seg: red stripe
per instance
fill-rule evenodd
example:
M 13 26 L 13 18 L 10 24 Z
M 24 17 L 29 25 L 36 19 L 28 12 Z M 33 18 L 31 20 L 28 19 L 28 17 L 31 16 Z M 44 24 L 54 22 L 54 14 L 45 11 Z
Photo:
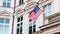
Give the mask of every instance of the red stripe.
M 29 15 L 29 19 L 30 19 L 34 22 L 36 22 L 39 16 L 42 12 L 42 10 L 40 10 L 36 13 L 34 13 L 34 11 Z

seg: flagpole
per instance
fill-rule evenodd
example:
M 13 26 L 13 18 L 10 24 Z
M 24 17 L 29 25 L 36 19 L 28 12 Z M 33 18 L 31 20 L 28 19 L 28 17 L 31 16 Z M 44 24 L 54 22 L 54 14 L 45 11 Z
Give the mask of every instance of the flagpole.
M 14 17 L 15 12 L 16 2 L 16 0 L 14 0 L 14 9 L 13 14 L 12 18 L 13 16 L 12 25 L 12 34 L 13 34 L 14 28 L 14 21 L 15 15 Z

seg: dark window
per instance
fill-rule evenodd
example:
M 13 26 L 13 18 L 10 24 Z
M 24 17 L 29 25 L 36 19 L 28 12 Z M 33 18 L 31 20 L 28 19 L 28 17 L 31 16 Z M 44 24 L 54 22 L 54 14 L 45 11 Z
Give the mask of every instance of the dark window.
M 22 34 L 22 25 L 20 29 L 20 34 Z
M 7 7 L 10 7 L 10 3 L 7 3 Z
M 19 2 L 19 6 L 20 5 L 24 3 L 24 0 L 20 0 Z
M 20 18 L 19 19 L 18 17 L 17 22 L 20 22 Z
M 5 23 L 8 24 L 9 24 L 9 21 L 11 20 L 7 19 L 6 19 Z
M 33 25 L 33 34 L 36 30 L 36 25 Z
M 19 27 L 17 30 L 17 34 L 19 34 Z
M 29 34 L 32 34 L 32 26 L 30 26 L 29 29 Z
M 17 34 L 22 34 L 22 23 L 18 23 L 20 24 L 17 24 L 18 29 L 17 30 Z M 19 27 L 18 28 L 18 26 L 19 26 Z
M 22 26 L 22 23 L 21 24 Z
M 10 1 L 12 0 L 7 0 Z
M 3 7 L 10 7 L 11 1 L 12 0 L 3 0 Z
M 6 2 L 3 2 L 3 7 L 6 7 Z
M 21 16 L 21 21 L 23 21 L 23 16 Z
M 17 28 L 19 25 L 20 24 L 17 24 Z
M 0 18 L 0 23 L 4 23 L 4 19 L 2 18 Z

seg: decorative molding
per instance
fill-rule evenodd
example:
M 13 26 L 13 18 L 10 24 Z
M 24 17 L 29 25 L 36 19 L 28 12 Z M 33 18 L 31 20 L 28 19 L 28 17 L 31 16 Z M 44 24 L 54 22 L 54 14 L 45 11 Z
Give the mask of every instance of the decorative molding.
M 4 10 L 2 11 L 0 11 L 0 16 L 11 16 L 12 13 L 8 11 Z

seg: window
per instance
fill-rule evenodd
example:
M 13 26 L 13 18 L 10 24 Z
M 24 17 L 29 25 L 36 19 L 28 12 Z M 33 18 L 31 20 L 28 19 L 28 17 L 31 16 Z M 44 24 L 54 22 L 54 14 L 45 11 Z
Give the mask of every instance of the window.
M 7 3 L 7 7 L 10 7 L 10 3 Z
M 18 17 L 17 22 L 20 22 L 20 18 L 19 19 Z
M 22 34 L 22 23 L 20 23 L 18 28 L 18 24 L 17 27 L 17 34 Z
M 29 22 L 29 34 L 31 34 L 35 32 L 36 30 L 36 24 L 34 23 L 30 20 L 29 19 L 30 24 Z
M 6 2 L 3 2 L 3 6 L 6 7 Z
M 23 4 L 24 2 L 24 0 L 19 0 L 19 5 Z
M 0 29 L 4 28 L 2 27 L 4 26 L 0 24 Z
M 23 20 L 23 16 L 19 17 L 17 19 L 17 34 L 22 34 L 22 30 Z
M 8 24 L 9 24 L 9 19 L 6 19 L 5 23 Z
M 11 0 L 3 0 L 3 7 L 10 7 L 10 4 Z
M 21 22 L 23 20 L 23 16 L 21 16 Z
M 18 18 L 17 17 L 17 22 L 23 21 L 23 16 L 22 16 Z
M 2 18 L 0 18 L 0 23 L 4 23 L 4 19 Z
M 0 34 L 8 34 L 9 30 L 9 22 L 10 20 L 6 18 L 0 18 Z
M 36 30 L 36 25 L 33 25 L 33 34 Z
M 32 26 L 30 26 L 29 29 L 29 34 L 32 34 Z
M 43 9 L 45 13 L 44 12 L 45 17 L 51 15 L 52 13 L 51 7 L 51 3 L 48 4 L 43 7 Z

